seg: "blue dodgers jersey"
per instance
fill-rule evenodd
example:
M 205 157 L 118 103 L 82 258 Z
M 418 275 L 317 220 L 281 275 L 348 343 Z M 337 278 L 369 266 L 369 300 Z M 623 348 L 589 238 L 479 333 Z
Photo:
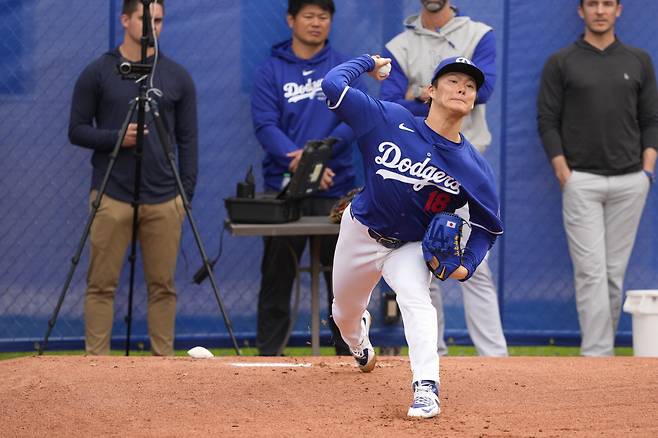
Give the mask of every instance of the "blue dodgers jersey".
M 388 110 L 392 125 L 386 124 L 379 125 L 368 133 L 359 138 L 359 147 L 363 156 L 365 172 L 365 188 L 352 203 L 352 210 L 360 222 L 386 236 L 399 238 L 404 241 L 420 241 L 432 217 L 437 213 L 444 211 L 453 212 L 468 201 L 459 181 L 448 172 L 444 171 L 438 158 L 441 148 L 448 150 L 467 147 L 467 143 L 455 144 L 437 135 L 436 144 L 428 139 L 426 135 L 429 129 L 422 118 L 414 118 L 407 110 L 401 111 L 392 104 Z M 390 106 L 384 102 L 383 108 Z
M 422 118 L 417 118 L 405 108 L 398 104 L 377 100 L 358 90 L 345 86 L 354 77 L 367 67 L 360 66 L 358 58 L 332 70 L 327 76 L 323 88 L 330 100 L 330 108 L 351 125 L 357 136 L 363 159 L 366 180 L 364 190 L 352 201 L 352 212 L 359 221 L 383 235 L 407 241 L 420 241 L 433 215 L 442 211 L 452 211 L 468 202 L 470 210 L 472 226 L 480 227 L 492 235 L 502 234 L 502 224 L 499 218 L 499 206 L 491 168 L 477 151 L 463 136 L 461 143 L 453 143 L 431 130 Z

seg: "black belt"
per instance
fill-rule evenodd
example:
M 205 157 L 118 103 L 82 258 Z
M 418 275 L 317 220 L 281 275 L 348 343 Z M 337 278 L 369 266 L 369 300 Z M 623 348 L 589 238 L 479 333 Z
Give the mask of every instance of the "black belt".
M 376 242 L 389 249 L 396 249 L 400 247 L 406 243 L 406 242 L 400 240 L 400 239 L 388 237 L 383 236 L 377 232 L 369 228 L 368 233 Z

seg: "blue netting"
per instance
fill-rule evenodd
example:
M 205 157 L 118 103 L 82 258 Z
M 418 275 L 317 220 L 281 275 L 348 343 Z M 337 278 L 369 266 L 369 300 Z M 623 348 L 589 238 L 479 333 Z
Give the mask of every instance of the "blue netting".
M 0 194 L 3 206 L 0 227 L 0 349 L 24 348 L 42 337 L 60 293 L 87 216 L 87 196 L 90 176 L 89 151 L 70 145 L 67 138 L 68 115 L 73 84 L 82 68 L 122 39 L 118 0 L 73 0 L 67 1 L 5 0 L 0 3 L 0 143 Z M 495 248 L 491 262 L 499 281 L 505 331 L 511 343 L 577 339 L 578 325 L 573 297 L 572 272 L 561 222 L 560 193 L 536 133 L 535 102 L 541 68 L 548 54 L 572 42 L 582 30 L 575 0 L 543 2 L 516 0 L 455 0 L 463 12 L 494 27 L 497 41 L 499 78 L 487 114 L 494 141 L 486 155 L 494 167 L 501 186 L 506 233 Z M 267 57 L 271 45 L 290 35 L 285 19 L 286 0 L 190 0 L 182 2 L 168 1 L 161 50 L 187 67 L 196 82 L 199 97 L 200 171 L 193 212 L 209 255 L 216 255 L 225 214 L 223 199 L 234 194 L 236 183 L 253 163 L 258 169 L 263 155 L 252 131 L 249 105 L 252 73 Z M 336 0 L 337 11 L 331 36 L 332 44 L 347 54 L 379 53 L 385 42 L 401 30 L 401 20 L 420 6 L 417 0 Z M 240 341 L 253 341 L 262 244 L 259 238 L 226 236 L 216 273 L 222 296 Z M 225 327 L 208 281 L 199 287 L 190 280 L 201 263 L 191 231 L 186 224 L 177 274 L 178 285 L 177 341 L 228 345 Z M 658 216 L 655 189 L 650 195 L 627 276 L 626 288 L 646 288 L 658 285 L 656 221 Z M 80 347 L 83 334 L 82 312 L 87 256 L 86 249 L 50 339 L 58 346 Z M 658 55 L 658 41 L 652 37 L 658 6 L 653 0 L 627 2 L 618 28 L 621 39 Z M 460 288 L 453 285 L 445 287 L 447 334 L 467 343 Z M 145 339 L 146 292 L 139 267 L 133 316 L 135 338 Z M 310 337 L 308 279 L 304 279 L 301 313 L 294 334 L 294 343 L 306 343 Z M 126 271 L 116 301 L 115 340 L 122 340 L 127 302 Z M 375 325 L 374 339 L 384 343 L 403 343 L 402 330 Z M 629 341 L 630 319 L 624 314 L 620 328 L 625 342 Z M 375 293 L 372 309 L 379 309 L 379 296 Z

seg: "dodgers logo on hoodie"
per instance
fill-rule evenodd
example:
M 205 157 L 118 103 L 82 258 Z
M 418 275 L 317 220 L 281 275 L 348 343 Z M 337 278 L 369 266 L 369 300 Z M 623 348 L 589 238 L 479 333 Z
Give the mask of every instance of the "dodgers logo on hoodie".
M 283 85 L 284 96 L 288 101 L 288 103 L 295 103 L 308 98 L 310 100 L 315 99 L 324 101 L 327 98 L 321 88 L 322 80 L 324 79 L 313 80 L 309 78 L 306 83 L 299 84 L 294 82 L 288 82 Z

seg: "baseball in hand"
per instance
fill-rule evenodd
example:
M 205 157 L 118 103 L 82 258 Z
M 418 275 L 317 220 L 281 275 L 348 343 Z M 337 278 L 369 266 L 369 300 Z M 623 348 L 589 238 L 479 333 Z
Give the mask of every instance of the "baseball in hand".
M 378 76 L 382 78 L 384 78 L 388 76 L 391 71 L 392 68 L 390 63 L 388 64 L 381 66 L 378 71 Z

